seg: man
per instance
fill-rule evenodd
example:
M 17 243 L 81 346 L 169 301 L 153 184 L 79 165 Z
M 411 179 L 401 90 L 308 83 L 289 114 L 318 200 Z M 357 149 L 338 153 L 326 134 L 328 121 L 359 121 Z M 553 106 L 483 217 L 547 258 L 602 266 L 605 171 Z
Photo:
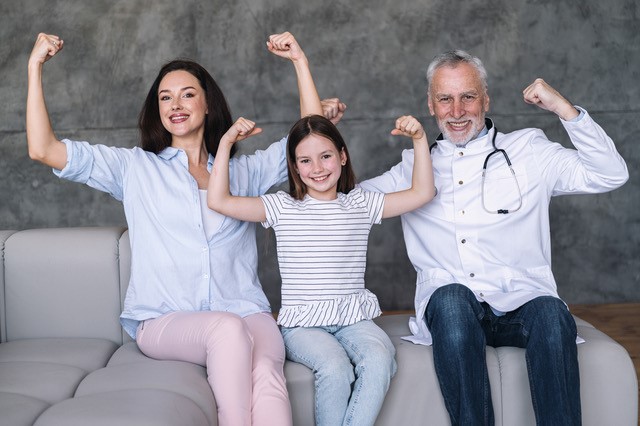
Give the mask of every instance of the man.
M 576 149 L 567 149 L 548 140 L 540 129 L 525 129 L 506 134 L 497 131 L 491 120 L 484 119 L 490 105 L 485 68 L 480 60 L 460 50 L 437 55 L 428 68 L 428 107 L 442 133 L 432 151 L 432 157 L 437 195 L 432 201 L 416 211 L 403 215 L 402 222 L 408 254 L 418 274 L 415 300 L 416 316 L 409 323 L 413 335 L 407 338 L 415 343 L 432 344 L 436 371 L 447 409 L 453 425 L 492 424 L 494 420 L 485 355 L 485 345 L 525 347 L 534 410 L 539 425 L 580 425 L 581 413 L 575 323 L 566 306 L 559 298 L 551 269 L 549 215 L 548 207 L 552 196 L 573 193 L 599 193 L 617 188 L 628 180 L 628 172 L 612 141 L 583 108 L 575 107 L 543 80 L 537 79 L 524 90 L 524 101 L 558 115 Z M 364 189 L 391 192 L 410 187 L 413 150 L 406 150 L 400 163 L 384 174 L 361 184 Z

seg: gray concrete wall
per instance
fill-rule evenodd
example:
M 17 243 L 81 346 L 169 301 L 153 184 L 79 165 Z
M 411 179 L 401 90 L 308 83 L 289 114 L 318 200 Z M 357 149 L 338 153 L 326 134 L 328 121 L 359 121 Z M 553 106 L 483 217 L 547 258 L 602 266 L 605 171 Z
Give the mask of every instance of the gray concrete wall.
M 60 34 L 65 40 L 65 50 L 46 66 L 44 81 L 49 110 L 58 136 L 131 147 L 137 143 L 136 117 L 149 86 L 162 63 L 179 55 L 196 59 L 210 70 L 225 92 L 234 114 L 255 119 L 265 130 L 265 136 L 248 141 L 244 148 L 262 147 L 286 132 L 299 113 L 294 74 L 289 64 L 268 54 L 264 46 L 268 34 L 289 30 L 297 36 L 310 59 L 321 96 L 340 96 L 350 107 L 340 127 L 350 146 L 358 178 L 372 177 L 396 163 L 405 144 L 387 135 L 395 118 L 405 112 L 422 117 L 432 139 L 439 133 L 426 111 L 424 70 L 433 55 L 445 49 L 462 48 L 483 58 L 490 75 L 491 115 L 503 132 L 522 127 L 541 127 L 553 139 L 570 146 L 556 118 L 522 102 L 521 91 L 537 76 L 544 78 L 573 102 L 587 108 L 611 135 L 629 166 L 632 178 L 623 188 L 608 194 L 556 198 L 552 204 L 553 264 L 561 296 L 570 303 L 640 301 L 640 193 L 638 135 L 640 128 L 640 7 L 636 0 L 595 1 L 510 0 L 464 1 L 436 0 L 344 0 L 309 2 L 286 0 L 183 1 L 153 0 L 25 0 L 18 2 L 1 1 L 0 8 L 0 229 L 125 224 L 121 205 L 103 193 L 57 179 L 47 168 L 27 159 L 25 136 L 26 63 L 38 31 Z M 398 220 L 391 219 L 371 233 L 367 280 L 385 310 L 412 308 L 415 273 L 408 261 Z M 273 236 L 261 230 L 258 236 L 262 253 L 261 276 L 275 309 L 279 308 L 278 279 Z

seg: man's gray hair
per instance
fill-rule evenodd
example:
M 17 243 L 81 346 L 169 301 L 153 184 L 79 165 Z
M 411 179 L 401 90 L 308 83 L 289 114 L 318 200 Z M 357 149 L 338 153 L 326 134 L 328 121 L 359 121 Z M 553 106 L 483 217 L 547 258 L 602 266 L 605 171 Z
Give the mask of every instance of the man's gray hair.
M 428 67 L 426 75 L 428 84 L 428 90 L 430 91 L 433 76 L 436 70 L 445 66 L 454 67 L 461 63 L 467 63 L 474 67 L 477 71 L 485 91 L 488 92 L 487 74 L 486 70 L 481 60 L 477 57 L 471 55 L 465 51 L 461 50 L 452 50 L 440 54 L 434 57 Z

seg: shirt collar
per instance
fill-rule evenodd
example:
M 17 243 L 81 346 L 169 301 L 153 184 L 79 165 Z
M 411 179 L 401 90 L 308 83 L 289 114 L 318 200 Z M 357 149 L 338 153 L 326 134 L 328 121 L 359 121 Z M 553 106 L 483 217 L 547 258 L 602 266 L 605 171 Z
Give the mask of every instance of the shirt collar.
M 182 150 L 175 148 L 170 146 L 163 149 L 158 155 L 161 158 L 165 160 L 170 160 L 177 156 Z M 214 159 L 213 155 L 209 153 L 208 158 L 207 167 L 210 172 L 213 165 Z
M 157 155 L 161 158 L 165 160 L 169 160 L 176 156 L 181 151 L 178 149 L 170 146 L 165 148 Z

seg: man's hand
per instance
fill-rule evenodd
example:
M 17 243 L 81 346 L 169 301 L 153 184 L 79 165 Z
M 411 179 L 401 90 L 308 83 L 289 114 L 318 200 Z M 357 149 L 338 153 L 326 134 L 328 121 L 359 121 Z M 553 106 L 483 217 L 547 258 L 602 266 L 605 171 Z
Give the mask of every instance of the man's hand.
M 335 126 L 340 121 L 346 109 L 346 105 L 337 98 L 329 98 L 321 101 L 323 112 L 324 117 L 331 121 Z
M 523 92 L 524 102 L 535 105 L 543 109 L 554 113 L 562 119 L 566 121 L 577 117 L 579 113 L 574 106 L 557 91 L 542 79 L 538 77 L 534 82 L 527 87 Z

